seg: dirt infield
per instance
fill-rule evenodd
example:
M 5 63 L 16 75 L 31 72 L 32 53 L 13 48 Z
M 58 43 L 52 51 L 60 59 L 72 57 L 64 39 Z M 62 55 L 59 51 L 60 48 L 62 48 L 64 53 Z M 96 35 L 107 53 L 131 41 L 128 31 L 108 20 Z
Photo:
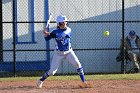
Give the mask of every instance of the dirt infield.
M 28 81 L 0 81 L 0 93 L 140 93 L 140 80 L 101 80 L 89 81 L 89 82 L 94 84 L 94 87 L 92 88 L 80 88 L 79 85 L 82 82 L 78 81 L 51 81 L 49 80 L 44 82 L 44 85 L 42 89 L 40 89 L 36 88 L 36 81 L 32 80 L 33 81 L 26 80 Z

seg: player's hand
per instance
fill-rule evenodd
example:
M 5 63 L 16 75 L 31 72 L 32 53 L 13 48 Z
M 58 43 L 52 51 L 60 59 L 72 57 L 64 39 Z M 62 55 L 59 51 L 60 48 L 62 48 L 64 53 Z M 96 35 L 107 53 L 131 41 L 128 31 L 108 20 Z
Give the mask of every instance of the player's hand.
M 42 32 L 44 33 L 44 37 L 48 37 L 46 36 L 50 35 L 50 32 L 46 31 Z
M 48 32 L 48 28 L 44 28 L 43 33 L 45 38 L 46 37 L 51 33 Z

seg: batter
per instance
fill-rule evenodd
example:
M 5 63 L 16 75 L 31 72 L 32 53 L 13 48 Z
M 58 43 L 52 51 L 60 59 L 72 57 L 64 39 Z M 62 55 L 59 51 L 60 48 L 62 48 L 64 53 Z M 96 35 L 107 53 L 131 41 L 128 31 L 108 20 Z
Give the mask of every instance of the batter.
M 79 61 L 73 50 L 71 46 L 71 34 L 72 36 L 71 28 L 69 28 L 67 24 L 68 24 L 68 20 L 67 20 L 66 16 L 61 15 L 59 16 L 58 16 L 56 20 L 57 24 L 57 28 L 51 32 L 48 32 L 48 31 L 47 27 L 44 32 L 45 40 L 47 41 L 53 38 L 54 38 L 56 42 L 55 49 L 53 57 L 51 66 L 49 71 L 46 72 L 37 82 L 37 86 L 38 88 L 42 88 L 43 82 L 50 76 L 55 74 L 58 69 L 58 68 L 62 61 L 64 59 L 68 60 L 77 70 L 78 73 L 80 77 L 82 82 L 83 82 L 84 84 L 85 80 L 83 69 L 80 62 Z

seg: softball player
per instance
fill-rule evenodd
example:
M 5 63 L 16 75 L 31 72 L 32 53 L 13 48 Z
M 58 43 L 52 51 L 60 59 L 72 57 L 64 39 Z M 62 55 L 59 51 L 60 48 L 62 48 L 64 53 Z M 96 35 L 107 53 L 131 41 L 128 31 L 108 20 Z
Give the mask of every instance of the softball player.
M 48 32 L 47 29 L 47 27 L 44 32 L 45 40 L 47 41 L 53 38 L 54 38 L 56 42 L 55 49 L 53 57 L 51 66 L 49 71 L 46 72 L 37 82 L 37 86 L 38 88 L 42 88 L 42 85 L 46 78 L 48 78 L 50 76 L 55 74 L 58 69 L 58 68 L 62 61 L 62 59 L 66 59 L 76 68 L 79 75 L 84 85 L 85 83 L 85 79 L 83 69 L 80 62 L 79 61 L 73 50 L 71 46 L 71 30 L 67 25 L 68 20 L 67 20 L 66 16 L 61 15 L 59 16 L 58 16 L 56 20 L 57 24 L 57 28 L 51 32 Z

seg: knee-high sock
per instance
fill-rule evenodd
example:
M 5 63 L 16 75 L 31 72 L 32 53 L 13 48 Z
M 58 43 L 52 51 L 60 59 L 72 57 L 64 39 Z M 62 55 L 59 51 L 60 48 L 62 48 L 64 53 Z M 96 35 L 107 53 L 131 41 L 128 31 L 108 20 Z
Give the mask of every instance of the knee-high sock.
M 42 81 L 44 81 L 48 76 L 49 78 L 48 71 L 39 79 Z
M 84 81 L 85 83 L 85 78 L 82 66 L 81 68 L 78 68 L 77 71 L 83 83 Z

